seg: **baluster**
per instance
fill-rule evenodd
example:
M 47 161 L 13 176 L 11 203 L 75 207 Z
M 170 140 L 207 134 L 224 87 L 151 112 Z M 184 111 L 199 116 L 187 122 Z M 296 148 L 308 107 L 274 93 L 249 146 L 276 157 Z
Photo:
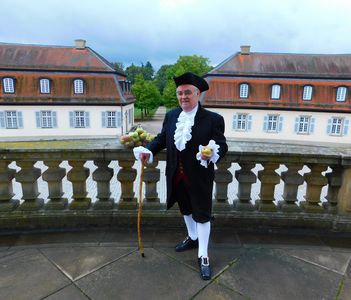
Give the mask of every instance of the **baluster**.
M 89 209 L 91 203 L 91 199 L 87 197 L 86 181 L 90 172 L 88 167 L 84 167 L 85 161 L 68 161 L 69 165 L 73 168 L 67 173 L 67 179 L 72 183 L 73 195 L 72 194 L 73 201 L 69 204 L 70 209 L 75 210 L 84 210 Z
M 324 208 L 330 213 L 336 214 L 337 212 L 337 198 L 339 190 L 341 185 L 342 179 L 342 174 L 343 168 L 339 165 L 332 165 L 334 166 L 330 166 L 332 170 L 332 172 L 328 173 L 325 175 L 328 181 L 328 192 L 326 198 L 329 201 L 323 203 Z
M 256 182 L 257 179 L 255 174 L 250 170 L 255 167 L 255 163 L 247 162 L 239 162 L 241 169 L 235 172 L 235 178 L 239 181 L 238 190 L 238 194 L 237 192 L 238 199 L 234 201 L 234 206 L 236 210 L 251 211 L 255 209 L 251 202 L 250 203 L 251 197 L 251 188 L 252 184 Z
M 97 200 L 94 205 L 94 209 L 106 209 L 108 210 L 113 208 L 114 203 L 114 199 L 110 197 L 111 194 L 110 189 L 110 181 L 113 176 L 113 169 L 109 167 L 110 161 L 102 160 L 95 160 L 94 163 L 98 168 L 93 172 L 92 176 L 93 180 L 97 183 Z
M 304 178 L 307 184 L 306 195 L 305 197 L 306 201 L 302 201 L 300 205 L 303 210 L 307 212 L 316 212 L 321 213 L 325 212 L 324 208 L 319 205 L 321 192 L 322 187 L 328 183 L 327 178 L 321 174 L 321 173 L 327 169 L 327 166 L 319 164 L 307 165 L 312 171 L 304 175 Z
M 37 198 L 39 194 L 38 189 L 38 185 L 37 180 L 41 175 L 41 169 L 33 167 L 36 161 L 17 161 L 17 165 L 22 169 L 14 175 L 16 180 L 21 183 L 23 195 L 24 202 L 20 205 L 19 210 L 39 210 L 43 206 L 44 200 Z
M 157 191 L 157 183 L 160 179 L 160 170 L 156 168 L 158 161 L 154 161 L 153 163 L 149 164 L 147 164 L 145 169 L 144 172 L 143 180 L 145 183 L 145 196 L 144 205 L 145 209 L 154 209 L 159 210 L 161 207 L 160 200 Z
M 351 193 L 351 159 L 344 159 L 345 163 L 344 168 L 342 174 L 342 180 L 340 189 L 338 195 L 338 202 L 337 206 L 338 214 L 343 215 L 348 215 L 348 217 L 351 213 L 351 201 L 350 197 Z
M 216 184 L 215 187 L 215 199 L 214 203 L 213 208 L 214 211 L 229 210 L 230 206 L 228 200 L 228 184 L 232 182 L 233 178 L 233 177 L 232 173 L 228 170 L 231 166 L 231 162 L 224 159 L 223 159 L 218 163 L 217 164 L 217 169 L 215 172 L 215 178 L 214 180 Z
M 48 168 L 42 175 L 43 180 L 48 183 L 48 188 L 49 194 L 48 196 L 49 200 L 44 207 L 49 210 L 62 210 L 66 208 L 68 202 L 67 198 L 62 198 L 63 194 L 64 194 L 63 190 L 62 181 L 66 174 L 66 169 L 59 167 L 60 161 L 44 161 L 44 163 Z
M 303 168 L 303 164 L 285 164 L 288 169 L 287 171 L 281 173 L 281 178 L 284 182 L 283 201 L 279 201 L 278 206 L 281 211 L 288 212 L 297 212 L 301 211 L 300 207 L 297 204 L 298 198 L 297 200 L 298 189 L 299 185 L 303 184 L 305 178 L 297 172 Z
M 119 209 L 136 209 L 137 205 L 133 185 L 137 175 L 136 169 L 131 168 L 135 162 L 134 160 L 119 160 L 119 164 L 121 168 L 117 175 L 118 182 L 119 180 L 121 184 L 121 189 L 122 191 L 118 206 Z
M 256 206 L 259 211 L 265 211 L 272 212 L 277 211 L 277 208 L 273 201 L 274 199 L 274 193 L 275 187 L 280 181 L 280 176 L 274 171 L 279 168 L 279 163 L 274 163 L 267 162 L 262 164 L 264 169 L 258 172 L 258 177 L 261 182 L 261 187 L 259 195 L 261 199 L 256 201 Z
M 16 172 L 17 171 L 8 167 L 8 165 L 12 162 L 10 161 L 0 160 L 0 212 L 6 212 L 14 210 L 19 204 L 19 200 L 15 200 L 11 198 L 14 196 L 13 190 L 12 181 Z

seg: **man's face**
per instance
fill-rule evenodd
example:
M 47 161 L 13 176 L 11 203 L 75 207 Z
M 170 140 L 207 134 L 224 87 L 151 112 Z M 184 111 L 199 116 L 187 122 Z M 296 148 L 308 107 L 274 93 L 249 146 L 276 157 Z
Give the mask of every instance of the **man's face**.
M 176 92 L 177 97 L 179 104 L 183 111 L 188 112 L 192 110 L 198 103 L 200 97 L 200 93 L 198 89 L 194 86 L 189 84 L 184 84 L 186 85 L 181 85 L 177 87 Z

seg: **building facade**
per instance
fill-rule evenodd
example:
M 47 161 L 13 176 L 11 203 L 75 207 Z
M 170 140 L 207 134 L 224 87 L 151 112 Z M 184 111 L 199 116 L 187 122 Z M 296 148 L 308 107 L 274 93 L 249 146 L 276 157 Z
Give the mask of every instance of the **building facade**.
M 75 47 L 29 45 L 0 43 L 0 133 L 1 139 L 17 140 L 21 139 L 88 138 L 115 137 L 126 132 L 133 126 L 134 114 L 134 98 L 131 93 L 130 84 L 124 73 L 118 72 L 102 57 L 86 45 L 85 40 L 76 40 Z
M 230 57 L 207 74 L 205 76 L 210 88 L 202 97 L 201 101 L 204 106 L 219 113 L 224 116 L 226 124 L 226 136 L 231 139 L 239 138 L 248 139 L 265 139 L 281 141 L 306 141 L 317 142 L 350 143 L 351 139 L 349 127 L 351 118 L 351 99 L 350 95 L 351 79 L 351 55 L 282 54 L 264 53 L 252 53 L 249 46 L 242 46 L 241 51 Z

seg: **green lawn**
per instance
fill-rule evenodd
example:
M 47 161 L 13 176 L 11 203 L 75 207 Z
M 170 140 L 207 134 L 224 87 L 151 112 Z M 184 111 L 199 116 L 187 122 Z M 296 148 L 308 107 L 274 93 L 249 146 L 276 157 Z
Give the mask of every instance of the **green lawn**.
M 134 115 L 135 122 L 136 121 L 140 121 L 141 119 L 141 110 L 137 108 L 135 108 Z M 148 120 L 152 119 L 152 118 L 154 115 L 157 109 L 156 107 L 155 109 L 149 110 L 149 113 L 146 117 L 144 114 L 144 120 Z

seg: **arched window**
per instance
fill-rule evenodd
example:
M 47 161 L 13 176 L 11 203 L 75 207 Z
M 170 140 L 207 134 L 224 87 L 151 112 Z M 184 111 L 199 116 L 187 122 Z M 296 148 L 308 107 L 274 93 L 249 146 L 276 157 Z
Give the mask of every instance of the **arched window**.
M 12 93 L 16 92 L 14 90 L 14 79 L 10 77 L 6 77 L 4 78 L 3 79 L 3 89 L 4 93 Z
M 40 79 L 40 93 L 45 94 L 49 94 L 50 92 L 50 80 L 46 78 L 42 78 L 44 79 Z
M 336 99 L 337 102 L 342 102 L 346 100 L 346 98 L 347 88 L 343 86 L 337 88 Z
M 248 98 L 249 94 L 249 85 L 247 83 L 243 83 L 241 84 L 240 85 L 240 98 Z
M 83 94 L 84 92 L 84 83 L 82 79 L 75 79 L 74 82 L 74 93 L 77 94 Z
M 280 98 L 281 86 L 279 84 L 276 84 L 272 85 L 271 95 L 271 99 L 278 99 Z
M 303 87 L 303 92 L 302 99 L 305 100 L 311 100 L 312 98 L 312 93 L 313 89 L 312 86 L 308 85 L 307 85 Z

